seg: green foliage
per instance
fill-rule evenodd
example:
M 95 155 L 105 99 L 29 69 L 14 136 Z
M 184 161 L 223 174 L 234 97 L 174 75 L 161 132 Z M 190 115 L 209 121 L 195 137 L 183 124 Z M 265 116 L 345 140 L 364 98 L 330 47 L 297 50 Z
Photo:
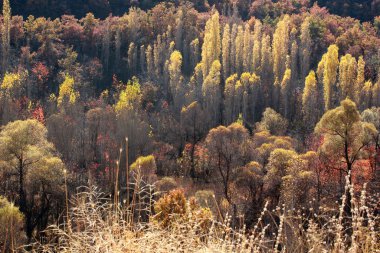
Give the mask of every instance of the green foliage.
M 375 127 L 372 123 L 363 122 L 354 102 L 348 99 L 345 99 L 340 106 L 334 109 L 327 111 L 315 127 L 315 133 L 320 134 L 324 136 L 324 141 L 320 148 L 320 151 L 327 155 L 331 155 L 336 156 L 340 159 L 347 165 L 346 172 L 350 172 L 353 164 L 364 152 L 363 148 L 370 143 L 375 135 L 377 135 L 377 131 Z
M 278 113 L 272 109 L 270 108 L 266 108 L 263 114 L 261 121 L 257 123 L 257 127 L 258 131 L 263 131 L 265 130 L 270 132 L 271 134 L 276 135 L 281 135 L 285 134 L 286 131 L 288 126 L 288 121 L 284 118 Z

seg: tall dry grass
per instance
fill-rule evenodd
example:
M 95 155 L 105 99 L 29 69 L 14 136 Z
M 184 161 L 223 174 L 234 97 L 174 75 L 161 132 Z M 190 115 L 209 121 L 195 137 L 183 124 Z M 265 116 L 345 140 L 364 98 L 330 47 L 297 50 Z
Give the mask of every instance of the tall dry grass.
M 344 194 L 339 209 L 333 210 L 324 208 L 305 210 L 285 210 L 284 206 L 278 207 L 274 210 L 269 210 L 265 206 L 255 226 L 251 229 L 241 228 L 231 229 L 231 217 L 227 215 L 223 222 L 211 219 L 207 229 L 200 229 L 199 219 L 191 212 L 185 213 L 185 219 L 173 219 L 170 226 L 161 226 L 152 212 L 156 198 L 153 186 L 145 184 L 134 187 L 136 195 L 144 195 L 127 208 L 120 204 L 116 208 L 110 199 L 103 196 L 95 187 L 89 188 L 84 192 L 77 194 L 72 201 L 72 207 L 68 217 L 70 221 L 58 226 L 51 226 L 46 232 L 45 242 L 32 245 L 32 252 L 138 252 L 156 253 L 163 252 L 232 252 L 250 253 L 255 252 L 311 252 L 315 253 L 328 252 L 360 252 L 367 253 L 380 252 L 379 217 L 375 216 L 364 186 L 361 195 L 351 198 L 352 213 L 351 226 L 347 228 L 344 206 L 347 201 Z M 347 182 L 346 189 L 354 196 L 353 186 Z M 149 219 L 143 219 L 144 214 Z M 188 200 L 187 205 L 192 204 Z

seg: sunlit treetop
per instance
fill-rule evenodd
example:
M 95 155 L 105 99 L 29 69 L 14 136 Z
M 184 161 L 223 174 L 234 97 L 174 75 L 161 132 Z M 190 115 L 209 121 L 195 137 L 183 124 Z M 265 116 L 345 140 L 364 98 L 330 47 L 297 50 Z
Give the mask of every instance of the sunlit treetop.
M 57 100 L 58 104 L 58 106 L 60 106 L 64 103 L 67 102 L 70 104 L 74 104 L 77 100 L 79 98 L 79 94 L 74 88 L 75 81 L 74 78 L 69 75 L 66 75 L 65 78 L 64 82 L 61 85 L 59 89 L 59 95 Z
M 141 90 L 140 86 L 139 81 L 135 76 L 132 80 L 128 81 L 128 82 L 125 89 L 121 91 L 118 102 L 116 103 L 115 108 L 116 112 L 120 113 L 122 110 L 127 109 L 136 109 L 138 106 L 140 102 L 141 98 Z

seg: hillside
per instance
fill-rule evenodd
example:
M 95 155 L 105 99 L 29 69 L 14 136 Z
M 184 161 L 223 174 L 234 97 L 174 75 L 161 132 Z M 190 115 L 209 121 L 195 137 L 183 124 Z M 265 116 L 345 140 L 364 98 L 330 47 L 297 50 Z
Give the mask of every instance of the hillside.
M 321 252 L 379 252 L 380 126 L 380 20 L 377 1 L 325 1 L 318 4 L 307 1 L 166 1 L 162 2 L 140 1 L 4 1 L 0 24 L 0 248 L 3 253 L 21 250 L 40 252 Z

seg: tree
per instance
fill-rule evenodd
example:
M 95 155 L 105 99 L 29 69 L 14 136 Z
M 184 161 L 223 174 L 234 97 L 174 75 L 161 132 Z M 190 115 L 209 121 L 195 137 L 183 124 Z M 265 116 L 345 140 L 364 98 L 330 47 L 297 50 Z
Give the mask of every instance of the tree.
M 354 101 L 358 104 L 360 103 L 360 94 L 365 85 L 365 62 L 363 58 L 363 56 L 360 56 L 357 63 L 357 75 L 355 85 L 355 93 L 356 91 L 355 98 L 358 99 Z
M 174 107 L 178 113 L 182 105 L 184 99 L 185 91 L 183 85 L 183 78 L 181 73 L 182 61 L 182 56 L 180 52 L 176 50 L 171 54 L 169 64 L 169 85 L 174 105 Z
M 378 156 L 380 149 L 380 107 L 374 107 L 364 110 L 361 114 L 361 120 L 364 122 L 372 123 L 376 128 L 378 132 L 377 134 L 373 135 L 373 141 L 375 148 L 374 160 L 372 165 L 373 167 L 373 171 L 376 171 L 377 165 L 377 161 L 376 157 Z
M 137 70 L 137 49 L 134 43 L 132 41 L 129 46 L 128 53 L 128 57 L 127 59 L 128 63 L 128 67 L 130 75 L 131 76 L 135 75 Z
M 376 83 L 372 86 L 372 106 L 380 107 L 380 77 L 378 77 L 378 79 Z
M 285 57 L 284 56 L 288 55 L 289 47 L 289 39 L 290 23 L 290 19 L 289 15 L 285 15 L 282 20 L 278 22 L 276 29 L 273 35 L 273 69 L 274 77 L 278 79 L 278 80 L 282 80 L 286 67 Z
M 247 23 L 244 28 L 243 43 L 243 71 L 245 72 L 249 72 L 252 66 L 252 47 L 251 32 L 249 24 Z
M 340 96 L 340 100 L 342 100 L 348 97 L 349 98 L 357 103 L 358 103 L 358 96 L 360 92 L 360 86 L 356 86 L 357 74 L 357 63 L 354 57 L 353 57 L 349 54 L 345 54 L 347 55 L 342 56 L 340 61 L 339 70 L 339 78 Z
M 111 38 L 111 21 L 108 17 L 104 23 L 104 27 L 103 29 L 104 33 L 102 39 L 102 59 L 104 68 L 106 72 L 108 71 L 109 67 L 110 50 Z
M 272 70 L 273 62 L 272 53 L 272 49 L 270 45 L 270 39 L 269 35 L 267 35 L 262 38 L 261 47 L 261 53 L 260 72 L 262 83 L 262 88 L 264 104 L 265 106 L 269 106 L 271 102 L 272 90 L 273 83 L 272 82 L 272 76 L 274 76 L 270 74 Z
M 283 77 L 280 88 L 281 88 L 280 93 L 280 100 L 279 98 L 280 106 L 281 111 L 282 109 L 282 114 L 283 114 L 285 118 L 290 118 L 289 112 L 290 112 L 289 100 L 291 100 L 291 95 L 289 94 L 291 90 L 291 78 L 293 73 L 292 73 L 290 69 L 286 69 L 286 70 Z
M 304 122 L 307 123 L 307 127 L 311 127 L 314 128 L 314 127 L 317 122 L 319 115 L 318 104 L 317 106 L 318 98 L 319 94 L 318 93 L 316 76 L 314 71 L 310 71 L 309 75 L 306 77 L 305 82 L 305 86 L 302 97 L 302 107 L 304 118 Z
M 130 171 L 138 175 L 136 176 L 139 177 L 146 182 L 150 183 L 154 183 L 156 180 L 155 174 L 157 169 L 155 159 L 153 155 L 149 155 L 147 156 L 141 156 L 137 158 L 135 162 L 131 164 L 130 169 Z
M 263 200 L 264 180 L 265 172 L 263 167 L 257 162 L 253 161 L 237 169 L 236 176 L 234 180 L 234 185 L 237 190 L 236 194 L 240 196 L 243 200 L 245 205 L 244 216 L 248 225 L 253 224 L 256 214 L 259 213 L 262 207 Z
M 224 28 L 222 42 L 222 57 L 223 75 L 224 79 L 228 79 L 226 78 L 230 76 L 230 68 L 231 62 L 230 58 L 231 44 L 231 33 L 229 24 L 226 24 Z
M 63 83 L 60 86 L 59 91 L 59 95 L 57 101 L 58 106 L 73 104 L 76 102 L 79 96 L 79 94 L 76 90 L 75 92 L 74 83 L 75 85 L 74 77 L 73 79 L 69 74 L 65 75 L 65 79 Z
M 3 16 L 2 37 L 2 72 L 5 73 L 9 67 L 9 63 L 10 45 L 10 39 L 11 19 L 11 11 L 10 4 L 9 0 L 4 0 L 3 3 Z
M 233 201 L 230 188 L 235 170 L 246 163 L 249 158 L 249 149 L 250 143 L 248 130 L 238 123 L 234 123 L 227 127 L 221 126 L 210 130 L 205 141 L 211 162 L 210 166 L 218 175 L 222 183 L 224 196 L 231 205 Z
M 236 89 L 238 85 L 237 83 L 238 81 L 238 76 L 239 75 L 235 74 L 228 77 L 225 82 L 224 95 L 224 113 L 223 117 L 226 125 L 233 123 L 237 118 L 240 112 L 241 104 L 241 100 L 239 96 L 238 90 Z
M 255 22 L 253 38 L 253 43 L 252 62 L 252 71 L 256 73 L 258 73 L 258 69 L 260 65 L 261 57 L 261 50 L 262 30 L 262 24 L 258 18 Z
M 312 49 L 312 41 L 310 31 L 310 17 L 306 17 L 301 26 L 301 30 L 300 41 L 301 39 L 300 46 L 300 58 L 301 76 L 301 80 L 303 80 L 306 76 L 310 68 L 311 57 Z
M 22 236 L 24 234 L 19 231 L 22 230 L 24 215 L 20 212 L 19 208 L 14 205 L 14 203 L 10 203 L 5 197 L 0 196 L 0 245 L 3 252 L 8 252 L 17 251 L 18 246 L 22 243 Z
M 362 87 L 359 98 L 359 108 L 361 111 L 371 107 L 372 105 L 372 98 L 373 96 L 372 91 L 373 85 L 371 81 L 366 81 Z
M 336 45 L 333 45 L 329 46 L 328 51 L 322 59 L 324 64 L 323 69 L 323 79 L 324 93 L 324 97 L 325 111 L 329 110 L 333 105 L 334 90 L 334 86 L 336 82 L 337 78 L 337 72 L 339 64 L 338 55 L 338 48 Z
M 193 179 L 196 177 L 195 172 L 195 160 L 194 156 L 196 145 L 201 139 L 205 132 L 205 128 L 203 120 L 205 115 L 200 105 L 196 100 L 189 105 L 182 108 L 181 113 L 181 120 L 182 128 L 184 128 L 186 137 L 185 136 L 186 141 L 189 141 L 191 145 L 190 156 L 190 175 Z
M 209 72 L 209 73 L 204 81 L 202 88 L 203 100 L 203 107 L 208 115 L 209 120 L 208 125 L 211 127 L 215 126 L 220 120 L 221 113 L 220 109 L 221 101 L 220 78 L 221 65 L 219 61 L 214 61 Z
M 372 123 L 363 122 L 354 102 L 348 99 L 342 101 L 340 106 L 334 109 L 327 111 L 322 117 L 315 128 L 315 133 L 322 135 L 324 139 L 319 151 L 327 155 L 333 155 L 340 159 L 336 161 L 345 164 L 345 168 L 340 168 L 341 171 L 348 175 L 351 183 L 353 166 L 364 152 L 364 148 L 372 142 L 374 135 L 377 135 L 377 131 L 375 127 Z
M 293 164 L 294 159 L 299 155 L 295 151 L 283 149 L 279 148 L 272 151 L 269 158 L 269 161 L 265 168 L 268 171 L 265 177 L 264 181 L 268 188 L 267 194 L 272 197 L 272 205 L 275 206 L 277 205 L 280 199 L 281 193 L 281 189 L 283 177 L 285 177 L 291 168 Z
M 17 194 L 17 203 L 20 207 L 20 211 L 25 215 L 26 229 L 26 234 L 30 240 L 34 230 L 37 226 L 43 230 L 47 225 L 47 218 L 54 206 L 61 201 L 62 193 L 63 175 L 65 167 L 60 158 L 56 156 L 53 144 L 47 140 L 47 130 L 39 121 L 34 120 L 16 121 L 12 122 L 3 127 L 0 133 L 0 147 L 1 161 L 4 165 L 2 172 L 11 175 L 10 181 L 16 176 Z
M 234 64 L 235 68 L 235 74 L 236 72 L 239 76 L 243 71 L 243 62 L 244 54 L 243 56 L 244 38 L 244 34 L 243 27 L 239 25 L 237 29 L 237 33 L 235 39 L 234 37 L 235 49 L 235 60 Z
M 278 113 L 272 109 L 270 108 L 266 108 L 263 114 L 261 121 L 257 123 L 257 130 L 260 131 L 266 130 L 270 132 L 271 134 L 276 135 L 281 135 L 285 134 L 286 131 L 288 126 L 288 121 L 284 118 Z
M 204 41 L 202 47 L 202 60 L 203 72 L 204 80 L 208 76 L 214 62 L 215 61 L 220 60 L 221 45 L 220 30 L 219 17 L 219 13 L 216 11 L 207 22 L 205 29 Z
M 116 104 L 115 105 L 115 110 L 116 112 L 120 112 L 125 109 L 130 110 L 137 110 L 140 108 L 141 96 L 141 91 L 139 82 L 137 78 L 133 78 L 132 80 L 128 81 L 128 82 L 124 90 L 122 90 L 119 96 L 119 98 Z
M 148 76 L 152 79 L 153 79 L 155 75 L 154 60 L 153 54 L 153 50 L 151 46 L 152 45 L 148 45 L 148 46 L 145 53 L 146 54 L 145 59 L 146 57 L 146 64 Z

